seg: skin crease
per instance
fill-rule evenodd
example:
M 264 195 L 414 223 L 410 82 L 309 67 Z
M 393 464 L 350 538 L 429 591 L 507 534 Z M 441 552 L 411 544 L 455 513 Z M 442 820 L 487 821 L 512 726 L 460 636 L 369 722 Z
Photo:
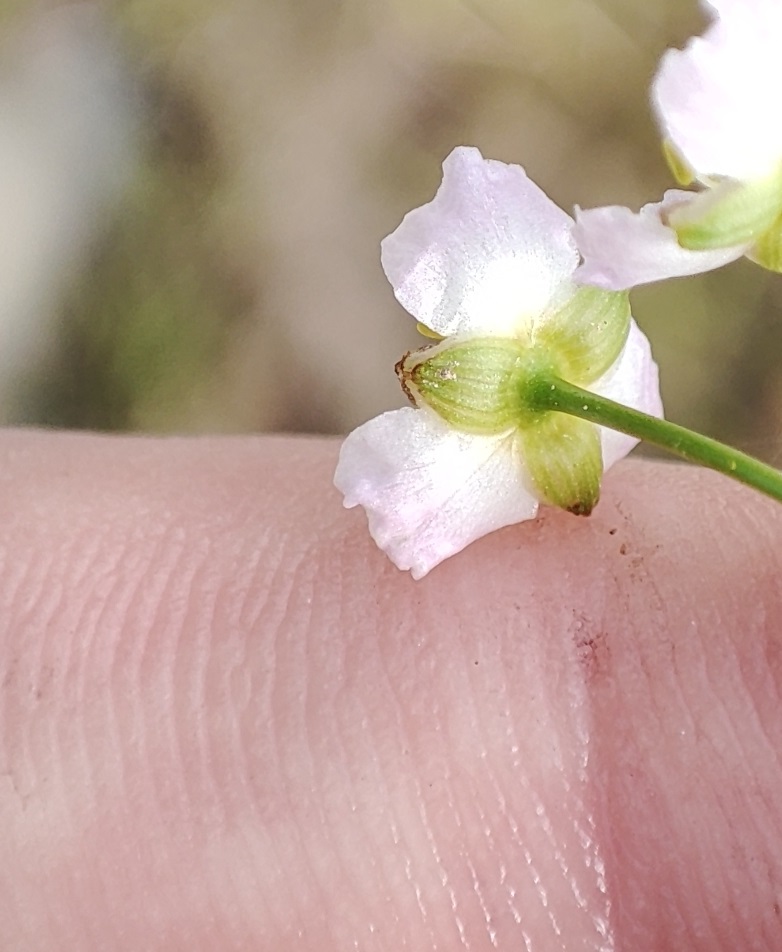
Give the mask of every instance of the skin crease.
M 21 431 L 0 435 L 0 948 L 14 952 L 38 950 L 302 950 L 316 952 L 427 950 L 782 950 L 782 709 L 782 508 L 711 473 L 670 465 L 628 461 L 608 474 L 601 504 L 588 520 L 555 512 L 484 538 L 416 584 L 373 547 L 361 511 L 344 512 L 331 482 L 338 444 L 326 440 L 114 438 Z

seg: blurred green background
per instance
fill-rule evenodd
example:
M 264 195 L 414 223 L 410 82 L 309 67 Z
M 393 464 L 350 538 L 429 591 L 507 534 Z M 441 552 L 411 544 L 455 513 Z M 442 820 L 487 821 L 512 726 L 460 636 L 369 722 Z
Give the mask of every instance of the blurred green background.
M 431 199 L 440 178 L 442 159 L 458 144 L 476 144 L 486 156 L 519 163 L 564 208 L 619 202 L 637 207 L 671 185 L 648 106 L 648 85 L 662 51 L 703 28 L 696 0 L 127 0 L 78 4 L 7 0 L 0 17 L 0 414 L 1 422 L 156 432 L 346 431 L 379 411 L 405 403 L 392 371 L 399 354 L 418 342 L 413 323 L 396 304 L 379 265 L 379 243 L 409 209 Z M 654 345 L 669 417 L 734 442 L 774 462 L 782 462 L 782 279 L 743 261 L 718 272 L 634 291 L 634 313 Z

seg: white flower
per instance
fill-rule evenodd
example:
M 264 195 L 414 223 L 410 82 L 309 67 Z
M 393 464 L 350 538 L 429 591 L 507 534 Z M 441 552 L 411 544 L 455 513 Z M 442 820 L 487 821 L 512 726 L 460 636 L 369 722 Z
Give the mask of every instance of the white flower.
M 579 258 L 572 234 L 573 220 L 528 179 L 522 167 L 484 159 L 476 148 L 457 148 L 444 163 L 442 184 L 432 202 L 409 213 L 397 230 L 382 243 L 382 264 L 399 301 L 422 324 L 448 341 L 399 363 L 407 385 L 432 354 L 447 353 L 451 346 L 479 356 L 505 348 L 564 362 L 593 392 L 656 415 L 662 414 L 656 373 L 647 341 L 625 310 L 627 297 L 592 291 L 587 306 L 616 316 L 621 330 L 605 330 L 609 320 L 586 319 L 580 290 L 571 280 Z M 417 406 L 388 412 L 351 432 L 342 448 L 334 481 L 349 507 L 364 506 L 373 538 L 397 566 L 418 578 L 487 532 L 534 517 L 540 502 L 550 500 L 539 476 L 548 447 L 539 449 L 545 436 L 565 479 L 579 467 L 592 451 L 588 445 L 593 438 L 599 468 L 607 468 L 630 451 L 638 440 L 558 413 L 545 414 L 554 424 L 510 424 L 502 414 L 470 429 L 453 424 L 457 417 L 431 408 L 424 393 Z M 449 373 L 438 368 L 448 398 Z M 576 454 L 569 469 L 568 450 Z M 479 379 L 476 392 L 484 393 Z
M 617 206 L 577 211 L 576 239 L 584 260 L 576 279 L 616 291 L 642 283 L 711 270 L 746 254 L 766 268 L 782 270 L 782 124 L 779 120 L 779 51 L 782 44 L 782 2 L 778 0 L 711 0 L 706 6 L 716 17 L 703 36 L 691 39 L 684 50 L 667 50 L 652 85 L 652 99 L 670 163 L 680 184 L 698 183 L 705 189 L 700 192 L 669 191 L 662 202 L 649 204 L 636 214 Z

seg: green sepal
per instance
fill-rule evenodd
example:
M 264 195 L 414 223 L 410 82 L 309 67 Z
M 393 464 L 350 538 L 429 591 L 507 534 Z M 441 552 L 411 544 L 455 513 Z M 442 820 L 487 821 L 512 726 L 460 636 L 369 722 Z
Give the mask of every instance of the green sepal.
M 746 256 L 759 265 L 773 272 L 782 273 L 782 213 L 775 220 L 770 229 L 768 229 L 748 252 Z
M 536 417 L 523 403 L 523 383 L 533 369 L 540 369 L 540 362 L 530 350 L 529 345 L 515 339 L 488 337 L 446 342 L 408 354 L 398 364 L 396 370 L 404 388 L 415 404 L 426 404 L 456 430 L 479 435 L 497 435 Z
M 744 183 L 733 180 L 726 180 L 707 190 L 696 195 L 692 200 L 675 207 L 668 215 L 668 223 L 676 233 L 680 246 L 692 250 L 709 250 L 751 243 L 758 240 L 771 226 L 782 209 L 782 176 L 775 175 L 755 182 Z
M 599 431 L 594 424 L 563 413 L 545 413 L 535 422 L 521 429 L 518 436 L 521 445 L 522 457 L 534 490 L 541 500 L 577 515 L 589 515 L 599 500 L 601 479 L 603 472 L 602 452 Z
M 601 376 L 614 364 L 626 342 L 630 330 L 631 314 L 628 292 L 614 292 L 584 285 L 571 295 L 562 306 L 550 313 L 543 315 L 533 331 L 533 345 L 547 352 L 560 377 L 578 385 L 588 385 Z
M 697 177 L 694 171 L 686 161 L 680 152 L 670 139 L 665 139 L 662 144 L 663 155 L 668 166 L 675 180 L 680 186 L 687 187 L 691 185 L 695 182 Z

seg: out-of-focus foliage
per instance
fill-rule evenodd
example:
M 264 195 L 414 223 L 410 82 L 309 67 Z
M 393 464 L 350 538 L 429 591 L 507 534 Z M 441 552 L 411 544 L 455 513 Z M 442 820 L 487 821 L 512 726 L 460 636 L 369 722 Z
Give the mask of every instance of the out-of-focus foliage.
M 520 163 L 565 208 L 614 202 L 638 206 L 671 185 L 648 106 L 648 83 L 663 49 L 684 41 L 702 26 L 695 0 L 321 0 L 117 0 L 100 4 L 17 1 L 0 17 L 0 196 L 14 169 L 13 204 L 0 223 L 0 253 L 15 254 L 13 269 L 0 270 L 0 362 L 0 414 L 6 420 L 89 427 L 173 431 L 293 429 L 339 432 L 403 401 L 391 368 L 401 352 L 417 342 L 413 323 L 395 303 L 379 266 L 379 242 L 409 209 L 430 198 L 439 181 L 441 160 L 457 144 L 475 144 L 486 155 Z M 634 292 L 634 310 L 656 348 L 669 415 L 778 460 L 782 383 L 782 281 L 743 261 L 724 271 Z M 78 96 L 50 65 L 81 63 Z M 102 188 L 83 189 L 85 177 Z

